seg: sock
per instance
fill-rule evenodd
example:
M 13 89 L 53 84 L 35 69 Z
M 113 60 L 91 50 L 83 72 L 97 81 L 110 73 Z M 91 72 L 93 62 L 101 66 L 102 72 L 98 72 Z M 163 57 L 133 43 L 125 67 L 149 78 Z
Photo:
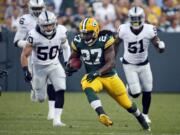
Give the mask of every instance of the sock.
M 55 108 L 63 108 L 64 104 L 64 90 L 58 90 L 57 92 L 56 90 L 55 101 Z
M 90 104 L 93 100 L 94 101 L 99 99 L 96 95 L 92 88 L 86 88 L 84 91 L 86 95 L 89 102 Z
M 53 116 L 54 114 L 55 100 L 55 92 L 54 88 L 52 84 L 48 84 L 47 87 L 48 103 L 48 108 L 49 110 L 48 115 Z
M 49 112 L 50 114 L 54 114 L 55 102 L 56 101 L 50 101 L 49 99 L 48 104 Z
M 47 90 L 48 98 L 51 102 L 52 101 L 54 100 L 55 102 L 55 90 L 52 84 L 48 84 L 47 86 Z
M 61 117 L 63 109 L 61 108 L 55 108 L 54 117 L 54 121 L 59 122 L 61 122 Z
M 140 111 L 137 107 L 135 103 L 133 101 L 131 108 L 127 109 L 128 112 L 131 113 L 136 117 L 140 116 L 141 112 Z
M 101 102 L 97 96 L 96 95 L 92 88 L 86 88 L 84 91 L 91 106 L 96 112 L 98 115 L 103 114 L 105 114 L 105 112 L 102 106 Z
M 105 114 L 105 112 L 103 108 L 100 100 L 95 100 L 90 103 L 91 107 L 95 110 L 98 115 Z
M 151 102 L 151 92 L 143 92 L 142 99 L 143 112 L 144 114 L 148 114 Z

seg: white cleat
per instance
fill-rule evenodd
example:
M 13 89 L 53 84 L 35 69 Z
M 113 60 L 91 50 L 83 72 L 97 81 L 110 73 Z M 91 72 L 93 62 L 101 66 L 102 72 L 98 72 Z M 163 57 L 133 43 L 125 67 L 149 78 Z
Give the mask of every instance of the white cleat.
M 31 93 L 30 98 L 32 102 L 37 102 L 37 99 L 35 90 L 31 90 Z
M 151 124 L 151 121 L 147 114 L 141 114 L 145 117 L 144 118 L 148 124 Z
M 58 127 L 62 127 L 66 126 L 66 124 L 62 122 L 57 122 L 53 121 L 53 126 Z

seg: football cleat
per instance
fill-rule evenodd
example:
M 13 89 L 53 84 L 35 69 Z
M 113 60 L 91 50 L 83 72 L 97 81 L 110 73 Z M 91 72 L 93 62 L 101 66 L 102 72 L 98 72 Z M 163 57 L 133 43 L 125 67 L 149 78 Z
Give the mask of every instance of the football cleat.
M 32 89 L 31 91 L 30 98 L 32 102 L 37 102 L 37 99 L 35 90 Z
M 109 127 L 113 125 L 113 123 L 109 117 L 105 114 L 101 114 L 99 117 L 99 121 L 106 126 Z
M 147 114 L 141 114 L 145 117 L 144 118 L 148 124 L 151 124 L 151 121 Z
M 136 117 L 138 121 L 142 127 L 145 131 L 151 131 L 151 129 L 147 122 L 146 121 L 143 115 L 141 113 L 140 116 Z
M 58 121 L 53 121 L 53 126 L 58 127 L 62 127 L 66 126 L 66 124 L 62 122 Z

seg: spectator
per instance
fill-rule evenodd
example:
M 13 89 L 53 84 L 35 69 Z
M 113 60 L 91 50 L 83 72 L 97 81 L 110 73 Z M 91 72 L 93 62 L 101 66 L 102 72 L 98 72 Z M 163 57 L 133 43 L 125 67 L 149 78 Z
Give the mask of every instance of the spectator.
M 1 6 L 0 11 L 0 24 L 4 24 L 5 22 L 4 23 L 5 19 L 4 21 L 4 16 L 6 8 L 6 0 L 0 0 L 0 8 Z
M 73 13 L 73 9 L 71 7 L 67 7 L 69 8 L 66 8 L 65 13 L 60 15 L 58 18 L 58 22 L 66 27 L 68 31 L 76 31 L 72 28 L 74 28 L 74 22 Z
M 5 12 L 5 18 L 7 18 L 13 15 L 13 13 L 14 9 L 18 7 L 19 5 L 18 6 L 18 1 L 16 0 L 11 0 L 11 1 L 7 8 Z
M 20 6 L 22 10 L 22 14 L 28 14 L 29 13 L 29 9 L 28 4 L 29 0 L 19 0 L 19 6 Z
M 87 7 L 86 4 L 83 2 L 81 2 L 79 6 L 77 8 L 77 14 L 74 15 L 74 23 L 77 30 L 78 32 L 79 27 L 79 23 L 86 17 L 88 17 L 87 10 L 86 11 Z
M 148 0 L 148 6 L 149 14 L 153 14 L 158 18 L 160 18 L 161 14 L 161 8 L 157 6 L 157 4 L 155 0 Z
M 59 14 L 61 12 L 59 11 L 63 0 L 54 0 L 55 10 L 54 10 L 56 14 Z
M 166 19 L 166 15 L 164 13 L 160 18 L 159 23 L 160 21 L 158 30 L 160 30 L 162 32 L 166 32 L 167 28 L 170 26 L 170 22 Z
M 130 5 L 129 1 L 125 0 L 118 0 L 116 4 L 115 5 L 117 15 L 117 19 L 121 21 L 123 23 L 125 23 L 128 19 L 128 11 L 130 7 Z
M 59 14 L 61 14 L 65 13 L 66 9 L 70 7 L 71 7 L 73 12 L 75 11 L 75 6 L 76 8 L 75 1 L 76 0 L 63 0 L 59 11 Z
M 18 26 L 19 17 L 21 16 L 20 8 L 18 7 L 16 7 L 13 12 L 12 15 L 11 20 L 12 18 L 12 26 L 11 26 L 13 31 L 16 31 Z
M 180 26 L 178 20 L 173 20 L 171 25 L 167 30 L 167 32 L 172 33 L 176 32 L 180 32 Z
M 97 9 L 95 12 L 95 17 L 100 23 L 101 28 L 104 29 L 115 31 L 114 25 L 113 24 L 113 20 L 114 22 L 116 18 L 116 14 L 114 4 L 113 6 L 110 2 L 110 0 L 102 0 L 102 7 Z
M 164 5 L 162 9 L 163 13 L 166 14 L 167 18 L 167 20 L 171 22 L 175 19 L 177 19 L 177 17 L 179 13 L 179 7 L 176 6 L 173 0 L 164 0 L 163 3 L 164 1 Z

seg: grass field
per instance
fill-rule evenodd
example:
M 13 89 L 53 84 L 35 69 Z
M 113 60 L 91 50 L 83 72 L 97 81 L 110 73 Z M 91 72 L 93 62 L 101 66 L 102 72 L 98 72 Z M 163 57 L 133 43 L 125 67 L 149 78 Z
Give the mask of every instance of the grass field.
M 95 113 L 91 108 L 88 103 L 84 94 L 82 93 L 66 93 L 65 102 L 65 107 L 64 112 L 62 118 L 67 125 L 66 127 L 52 127 L 52 121 L 46 120 L 47 112 L 48 108 L 47 105 L 47 101 L 44 103 L 34 103 L 30 102 L 29 97 L 29 93 L 3 93 L 0 97 L 0 135 L 147 135 L 180 135 L 180 94 L 153 94 L 152 107 L 151 105 L 150 116 L 152 120 L 152 124 L 151 125 L 152 131 L 148 133 L 141 130 L 141 128 L 134 117 L 127 113 L 124 109 L 120 107 L 105 93 L 99 94 L 105 109 L 115 124 L 112 127 L 108 128 L 98 122 L 97 117 Z M 136 101 L 140 107 L 140 99 Z

